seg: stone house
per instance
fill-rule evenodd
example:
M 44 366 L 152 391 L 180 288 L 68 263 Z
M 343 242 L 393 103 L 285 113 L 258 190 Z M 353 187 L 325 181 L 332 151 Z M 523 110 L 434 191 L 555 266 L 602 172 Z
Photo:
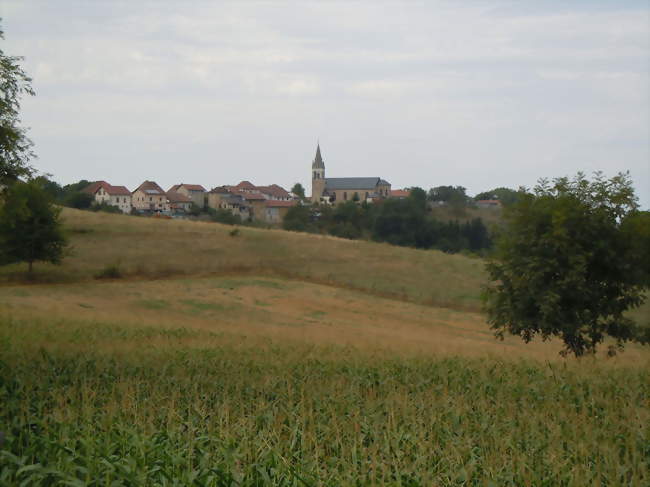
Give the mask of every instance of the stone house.
M 250 218 L 250 207 L 242 194 L 233 193 L 229 187 L 223 186 L 214 188 L 207 194 L 208 208 L 227 210 L 235 215 L 239 215 L 244 222 Z
M 188 184 L 182 183 L 172 186 L 169 190 L 169 192 L 176 192 L 184 195 L 188 197 L 195 204 L 201 208 L 206 208 L 206 190 L 203 186 L 196 184 Z
M 250 209 L 250 218 L 254 220 L 261 221 L 265 221 L 266 215 L 266 206 L 267 198 L 260 193 L 241 193 L 241 196 L 244 198 Z
M 167 194 L 158 184 L 152 181 L 144 181 L 132 194 L 132 205 L 137 211 L 152 213 L 166 213 L 170 211 L 170 207 L 167 198 Z
M 118 208 L 124 213 L 130 213 L 132 205 L 132 196 L 130 191 L 124 186 L 115 186 L 111 185 L 105 181 L 97 181 L 84 188 L 83 192 L 90 194 L 94 197 L 95 202 L 99 204 L 104 203 Z
M 312 202 L 326 201 L 332 203 L 337 204 L 352 200 L 365 201 L 371 201 L 375 199 L 381 199 L 390 197 L 391 187 L 390 183 L 379 177 L 359 177 L 325 178 L 325 166 L 321 154 L 319 145 L 318 144 L 315 158 L 312 163 Z
M 181 215 L 189 213 L 192 207 L 193 202 L 191 198 L 186 195 L 176 191 L 167 191 L 167 201 L 169 205 L 170 211 L 174 214 Z
M 288 201 L 294 200 L 290 193 L 280 186 L 276 184 L 273 184 L 268 186 L 256 186 L 257 190 L 269 200 Z
M 264 218 L 267 223 L 281 223 L 286 215 L 289 209 L 297 204 L 297 200 L 286 201 L 288 200 L 267 200 L 265 203 L 265 213 Z

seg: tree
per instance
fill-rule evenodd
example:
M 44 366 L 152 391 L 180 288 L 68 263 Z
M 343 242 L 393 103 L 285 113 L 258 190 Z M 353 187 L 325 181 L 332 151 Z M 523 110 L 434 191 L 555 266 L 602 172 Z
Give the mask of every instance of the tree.
M 492 190 L 484 192 L 477 194 L 473 199 L 477 201 L 482 200 L 498 200 L 504 205 L 510 205 L 515 203 L 518 199 L 520 192 L 509 188 L 499 187 Z
M 65 198 L 64 203 L 66 206 L 78 209 L 87 209 L 91 207 L 94 201 L 93 195 L 79 191 L 77 192 L 73 192 L 69 194 Z
M 54 206 L 47 194 L 37 182 L 31 181 L 27 183 L 17 182 L 8 188 L 0 210 L 0 264 L 7 264 L 21 262 L 28 262 L 28 274 L 32 275 L 34 261 L 43 261 L 59 264 L 63 256 L 67 243 L 60 220 L 60 208 Z
M 588 181 L 581 172 L 574 179 L 560 178 L 552 181 L 541 180 L 531 193 L 521 193 L 518 202 L 504 210 L 506 227 L 498 237 L 496 256 L 486 265 L 492 282 L 485 294 L 489 322 L 497 337 L 503 338 L 505 332 L 519 336 L 527 343 L 538 334 L 545 340 L 557 335 L 564 343 L 563 355 L 571 353 L 578 357 L 586 353 L 595 353 L 597 347 L 608 335 L 616 340 L 616 346 L 609 349 L 611 353 L 622 349 L 625 342 L 630 340 L 647 343 L 648 335 L 625 315 L 626 310 L 639 306 L 644 300 L 644 288 L 648 283 L 634 269 L 643 265 L 639 254 L 622 225 L 628 216 L 635 213 L 637 205 L 629 175 L 622 173 L 608 180 L 597 172 L 593 181 Z
M 28 163 L 34 155 L 31 149 L 33 145 L 30 139 L 26 135 L 26 129 L 22 127 L 19 116 L 21 96 L 26 95 L 35 95 L 31 85 L 31 80 L 22 69 L 18 63 L 24 58 L 13 56 L 7 56 L 0 48 L 0 184 L 9 185 L 21 177 L 30 176 L 34 171 Z M 0 39 L 4 39 L 3 32 L 0 27 Z
M 297 196 L 302 200 L 306 199 L 305 194 L 305 190 L 303 186 L 298 182 L 299 183 L 295 183 L 291 190 L 292 193 Z

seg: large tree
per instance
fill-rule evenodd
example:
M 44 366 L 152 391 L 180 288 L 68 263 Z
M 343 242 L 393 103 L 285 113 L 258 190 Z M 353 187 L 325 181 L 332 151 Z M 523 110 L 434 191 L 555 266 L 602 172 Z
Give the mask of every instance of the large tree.
M 0 208 L 0 264 L 7 264 L 19 262 L 27 262 L 30 276 L 35 261 L 46 261 L 56 264 L 60 263 L 67 245 L 60 220 L 60 208 L 53 205 L 49 196 L 35 180 L 26 183 L 18 182 L 9 187 L 5 193 Z
M 24 176 L 28 176 L 34 172 L 28 161 L 34 156 L 31 140 L 26 136 L 26 129 L 21 126 L 21 121 L 19 117 L 20 101 L 23 95 L 35 95 L 31 85 L 31 80 L 20 66 L 21 57 L 7 55 L 0 48 L 0 185 L 7 185 Z M 0 39 L 4 38 L 3 32 L 0 26 Z
M 498 239 L 496 256 L 487 266 L 492 283 L 486 293 L 488 319 L 497 336 L 503 338 L 505 332 L 520 336 L 527 342 L 539 335 L 545 340 L 555 336 L 563 340 L 565 347 L 563 354 L 570 352 L 577 356 L 595 352 L 598 345 L 609 335 L 617 343 L 609 351 L 621 350 L 625 341 L 647 342 L 648 333 L 629 319 L 625 312 L 642 304 L 647 278 L 634 270 L 643 265 L 643 254 L 630 236 L 631 229 L 640 224 L 638 219 L 628 226 L 623 223 L 637 213 L 637 203 L 629 176 L 623 173 L 607 180 L 599 172 L 591 182 L 580 172 L 574 179 L 560 178 L 549 182 L 543 179 L 532 192 L 521 194 L 519 200 L 505 210 L 504 217 L 507 224 Z

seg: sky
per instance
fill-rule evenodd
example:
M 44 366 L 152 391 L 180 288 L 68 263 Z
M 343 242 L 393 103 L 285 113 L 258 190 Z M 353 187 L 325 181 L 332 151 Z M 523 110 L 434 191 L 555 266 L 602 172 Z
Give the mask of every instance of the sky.
M 289 188 L 297 181 L 310 190 L 311 164 L 319 140 L 328 177 L 377 176 L 390 181 L 393 187 L 462 185 L 471 195 L 497 187 L 534 186 L 537 180 L 600 170 L 608 176 L 629 170 L 643 208 L 650 206 L 650 7 L 647 1 L 550 0 L 538 1 L 265 1 L 58 1 L 3 0 L 0 4 L 4 54 L 24 56 L 23 67 L 32 77 L 36 96 L 23 100 L 22 117 L 38 156 L 33 165 L 60 183 L 101 179 L 133 190 L 146 178 L 166 188 L 177 183 L 203 184 L 206 188 L 248 180 L 259 185 L 276 183 Z

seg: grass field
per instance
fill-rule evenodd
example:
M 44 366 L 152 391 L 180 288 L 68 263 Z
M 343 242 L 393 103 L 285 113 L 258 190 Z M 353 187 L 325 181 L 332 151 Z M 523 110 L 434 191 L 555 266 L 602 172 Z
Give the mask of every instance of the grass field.
M 650 352 L 640 347 L 628 346 L 625 353 L 609 360 L 603 354 L 578 361 L 558 357 L 559 343 L 495 341 L 480 311 L 479 290 L 485 278 L 480 260 L 363 242 L 244 228 L 238 237 L 229 236 L 230 227 L 213 224 L 154 220 L 65 210 L 75 252 L 58 268 L 39 265 L 36 282 L 25 284 L 22 266 L 2 269 L 0 293 L 0 485 L 212 485 L 216 486 L 461 485 L 648 485 L 650 481 Z M 109 280 L 94 277 L 110 266 L 117 266 L 123 277 Z

